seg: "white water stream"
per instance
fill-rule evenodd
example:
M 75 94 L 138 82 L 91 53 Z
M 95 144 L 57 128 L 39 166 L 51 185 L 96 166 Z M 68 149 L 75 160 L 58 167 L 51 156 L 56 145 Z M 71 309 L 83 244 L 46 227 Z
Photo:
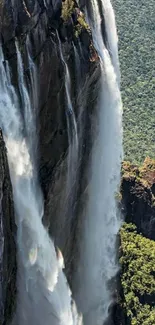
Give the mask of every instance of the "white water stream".
M 108 44 L 108 48 L 111 58 L 114 69 L 117 77 L 118 83 L 120 83 L 120 71 L 118 53 L 118 39 L 116 25 L 115 16 L 113 8 L 110 0 L 103 0 L 101 1 L 102 3 L 103 13 L 105 21 L 105 26 Z
M 122 103 L 113 61 L 104 45 L 101 30 L 101 22 L 98 4 L 97 0 L 91 0 L 91 17 L 88 18 L 92 28 L 94 42 L 100 56 L 102 73 L 101 84 L 101 92 L 98 104 L 98 135 L 93 148 L 90 175 L 89 195 L 87 208 L 83 217 L 83 232 L 81 242 L 81 250 L 79 268 L 75 277 L 75 288 L 77 304 L 79 309 L 83 314 L 84 320 L 84 325 L 103 325 L 109 315 L 109 308 L 114 301 L 114 292 L 115 288 L 111 281 L 117 273 L 119 268 L 116 258 L 117 249 L 116 244 L 116 237 L 121 223 L 116 204 L 115 196 L 119 186 L 120 178 L 120 171 L 122 156 Z M 115 36 L 111 41 L 111 51 L 116 48 L 116 40 Z M 111 55 L 115 57 L 115 50 Z M 113 26 L 115 35 L 115 26 Z M 113 20 L 113 16 L 109 18 Z
M 78 151 L 79 147 L 78 138 L 78 134 L 76 118 L 73 105 L 72 106 L 71 91 L 71 81 L 69 69 L 67 64 L 63 55 L 61 43 L 58 33 L 57 34 L 59 44 L 60 56 L 65 68 L 65 81 L 66 101 L 66 118 L 67 122 L 68 140 L 68 171 L 67 188 L 67 192 L 71 192 L 72 188 L 74 185 L 76 178 L 77 161 L 78 157 Z
M 33 112 L 30 97 L 26 86 L 23 68 L 22 57 L 16 43 L 17 57 L 18 81 L 21 100 L 20 99 L 11 83 L 11 78 L 8 63 L 4 59 L 2 48 L 0 46 L 0 122 L 3 130 L 8 153 L 8 157 L 14 197 L 16 214 L 16 221 L 18 229 L 17 239 L 18 247 L 18 274 L 17 285 L 18 289 L 17 302 L 17 309 L 14 324 L 23 325 L 52 325 L 73 325 L 79 322 L 75 306 L 72 301 L 71 294 L 67 281 L 62 270 L 62 257 L 58 258 L 57 257 L 53 243 L 50 239 L 47 231 L 42 224 L 43 208 L 43 200 L 37 177 L 35 156 L 31 153 L 36 149 L 35 137 L 32 136 L 36 131 L 34 111 Z M 31 81 L 35 81 L 36 77 L 31 75 Z M 29 62 L 29 66 L 33 65 L 28 54 Z M 37 98 L 39 93 L 35 93 L 32 97 Z M 31 74 L 36 70 L 32 69 Z M 37 92 L 37 87 L 33 88 Z

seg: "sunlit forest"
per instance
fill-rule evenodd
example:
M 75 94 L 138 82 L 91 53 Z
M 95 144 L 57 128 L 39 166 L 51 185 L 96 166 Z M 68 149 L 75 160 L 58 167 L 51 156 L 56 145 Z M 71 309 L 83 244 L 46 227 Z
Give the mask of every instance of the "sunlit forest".
M 122 79 L 122 95 L 124 106 L 124 158 L 133 162 L 139 163 L 143 161 L 146 156 L 154 157 L 155 147 L 155 134 L 154 130 L 155 126 L 155 106 L 154 102 L 155 86 L 155 5 L 154 1 L 143 0 L 139 1 L 135 0 L 113 0 L 113 4 L 115 8 L 119 39 L 119 49 Z

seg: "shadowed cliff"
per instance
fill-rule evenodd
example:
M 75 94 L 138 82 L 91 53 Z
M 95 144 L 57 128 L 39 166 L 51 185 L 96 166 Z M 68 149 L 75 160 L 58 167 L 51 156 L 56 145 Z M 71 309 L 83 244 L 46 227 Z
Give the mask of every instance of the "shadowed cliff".
M 139 233 L 141 233 L 146 237 L 155 240 L 155 179 L 155 161 L 147 157 L 142 166 L 139 167 L 128 162 L 123 162 L 123 175 L 121 187 L 122 199 L 124 217 L 126 222 L 135 224 Z
M 12 187 L 10 179 L 8 164 L 7 159 L 7 154 L 1 130 L 0 131 L 0 324 L 7 324 L 11 317 L 15 307 L 16 287 L 16 246 L 15 244 L 16 230 L 14 214 L 13 198 L 12 191 Z

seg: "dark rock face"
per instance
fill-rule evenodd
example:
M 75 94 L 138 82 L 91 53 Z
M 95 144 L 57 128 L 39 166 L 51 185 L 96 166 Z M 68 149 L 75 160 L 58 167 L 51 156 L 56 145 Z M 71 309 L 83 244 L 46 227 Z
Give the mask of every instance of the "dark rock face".
M 7 0 L 2 0 L 0 5 L 1 21 L 1 30 L 2 36 L 5 42 L 9 41 L 16 36 L 28 32 L 33 28 L 34 28 L 40 19 L 40 16 L 44 14 L 45 11 L 48 12 L 48 16 L 52 18 L 56 17 L 57 14 L 61 7 L 61 0 L 48 0 L 44 1 L 40 0 L 24 0 L 26 1 L 19 0 L 15 1 Z
M 138 232 L 143 234 L 146 237 L 155 240 L 155 206 L 153 205 L 152 198 L 152 193 L 151 189 L 146 187 L 140 182 L 136 182 L 135 178 L 129 180 L 123 179 L 122 185 L 123 201 L 124 211 L 125 215 L 125 219 L 127 222 L 131 222 L 135 224 L 136 224 Z
M 0 133 L 0 324 L 3 325 L 3 324 L 7 325 L 9 320 L 10 320 L 15 306 L 16 288 L 16 246 L 15 242 L 16 230 L 14 215 L 14 208 L 13 203 L 12 188 L 10 178 L 8 165 L 5 145 L 3 140 L 1 130 Z
M 134 223 L 137 227 L 138 232 L 143 234 L 146 237 L 155 240 L 155 200 L 154 196 L 155 176 L 155 162 L 148 158 L 146 158 L 143 165 L 140 167 L 130 165 L 126 168 L 125 173 L 122 178 L 121 190 L 122 196 L 123 214 L 126 222 L 130 223 Z

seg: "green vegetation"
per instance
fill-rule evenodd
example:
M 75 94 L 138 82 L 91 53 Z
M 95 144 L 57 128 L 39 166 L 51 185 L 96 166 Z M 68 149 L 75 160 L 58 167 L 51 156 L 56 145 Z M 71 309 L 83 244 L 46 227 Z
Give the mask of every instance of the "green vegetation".
M 146 238 L 139 234 L 137 234 L 136 228 L 134 225 L 125 223 L 122 227 L 120 232 L 121 242 L 121 256 L 120 260 L 122 271 L 121 278 L 121 282 L 123 290 L 123 296 L 124 296 L 122 304 L 132 325 L 155 325 L 155 258 L 155 242 Z
M 90 32 L 90 28 L 88 24 L 86 23 L 85 18 L 83 13 L 82 12 L 80 16 L 78 16 L 77 20 L 78 24 L 75 26 L 75 36 L 78 37 L 82 31 L 82 29 L 86 29 L 89 33 Z
M 142 165 L 140 166 L 132 164 L 130 161 L 123 161 L 122 164 L 122 174 L 124 178 L 129 178 L 133 177 L 137 179 L 135 180 L 142 183 L 145 187 L 149 187 L 150 188 L 155 182 L 155 160 L 150 158 L 151 157 L 146 157 Z
M 75 5 L 73 0 L 64 0 L 66 1 L 62 2 L 62 13 L 61 15 L 64 21 L 67 21 L 70 17 L 73 12 L 74 8 L 74 4 Z
M 74 24 L 74 28 L 75 36 L 78 37 L 81 33 L 84 28 L 85 29 L 89 32 L 90 32 L 90 28 L 88 24 L 86 23 L 84 13 L 80 11 L 80 10 L 77 6 L 76 2 L 73 0 L 64 0 L 66 1 L 62 2 L 62 11 L 61 16 L 64 21 L 67 22 L 67 20 L 71 17 L 73 13 L 77 16 L 75 26 Z
M 154 0 L 143 0 L 139 1 L 135 0 L 112 0 L 115 9 L 119 38 L 119 50 L 122 79 L 122 95 L 124 106 L 124 149 L 125 159 L 135 163 L 141 163 L 146 156 L 154 157 L 155 149 L 155 106 L 154 102 L 155 84 L 155 35 L 155 9 Z

